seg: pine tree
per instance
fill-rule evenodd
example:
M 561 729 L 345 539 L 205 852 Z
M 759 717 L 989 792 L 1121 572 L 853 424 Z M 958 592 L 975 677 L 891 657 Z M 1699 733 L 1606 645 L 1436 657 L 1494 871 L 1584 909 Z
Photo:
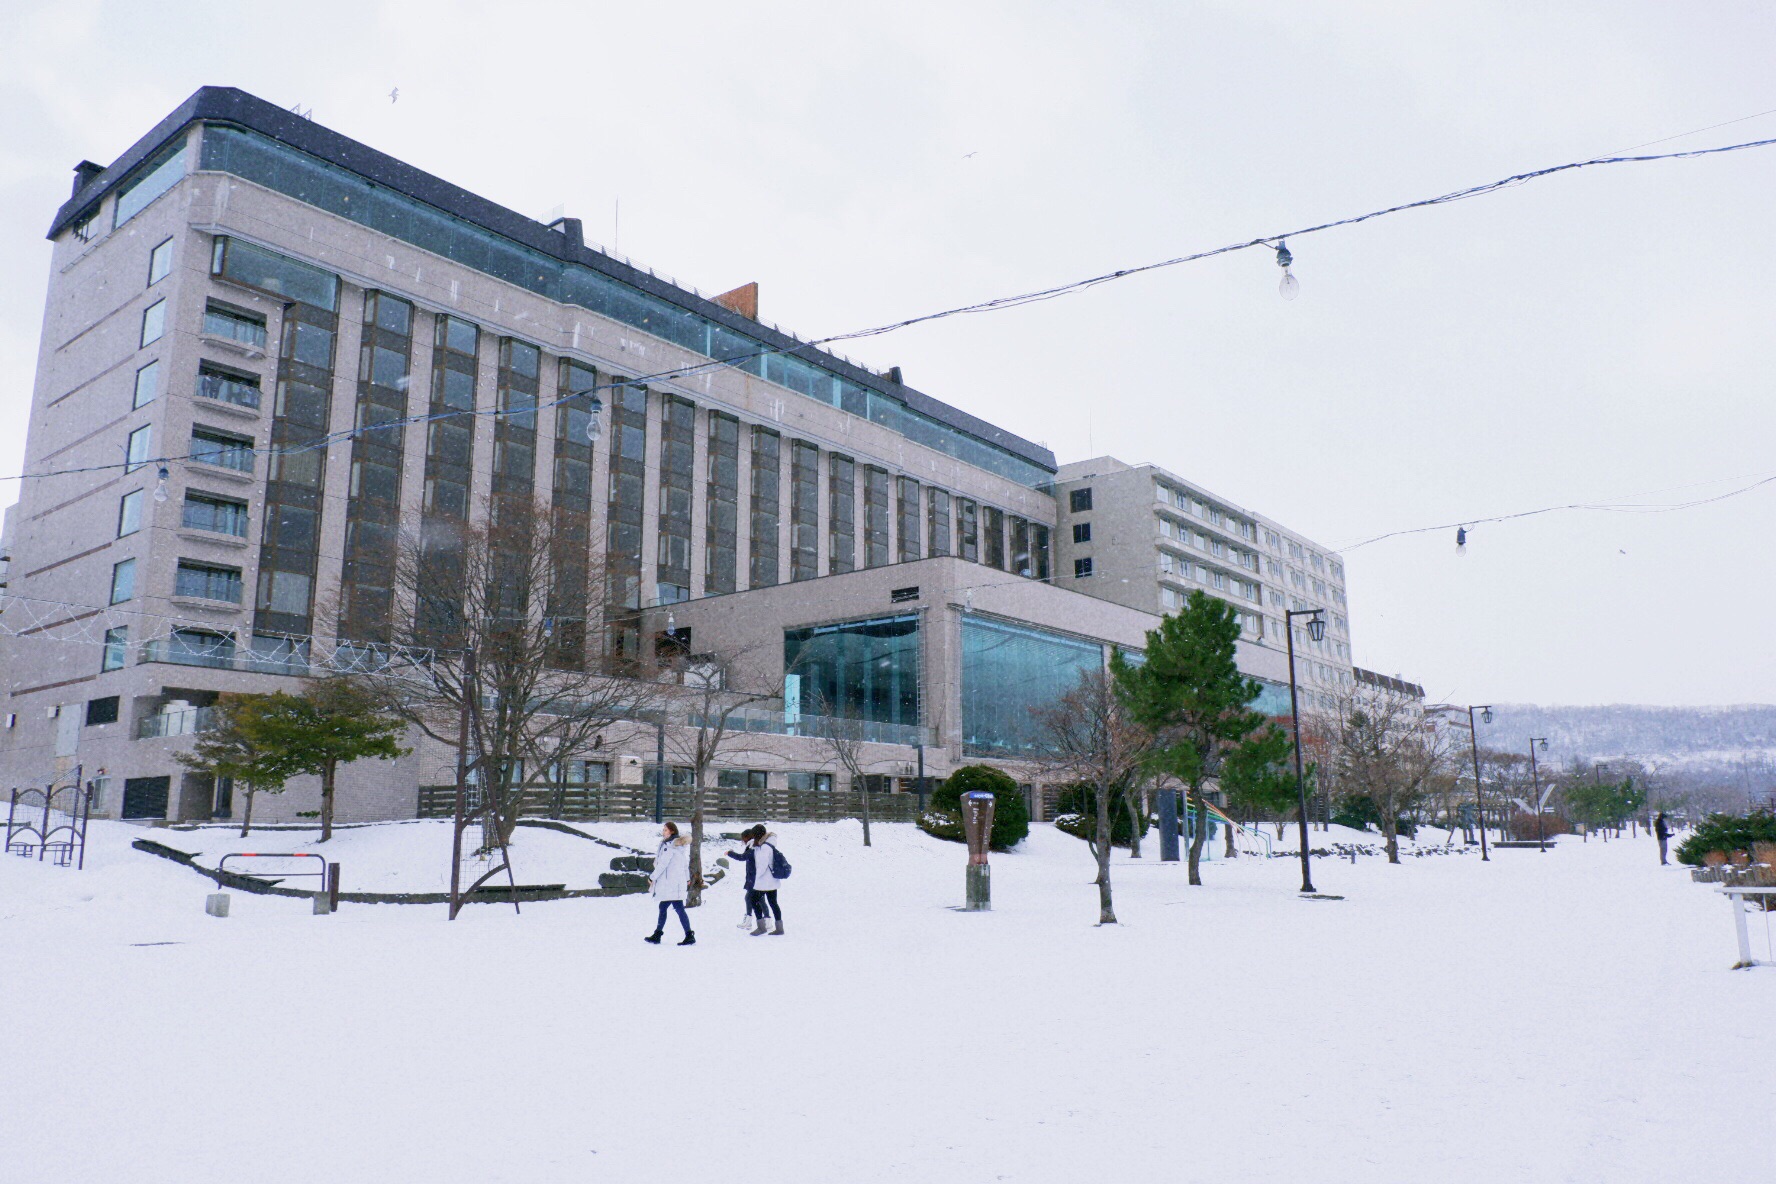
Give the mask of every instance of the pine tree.
M 275 694 L 258 724 L 260 742 L 269 750 L 280 753 L 283 764 L 294 773 L 320 776 L 322 789 L 320 842 L 331 839 L 338 765 L 366 758 L 395 759 L 409 752 L 397 743 L 404 729 L 402 721 L 379 712 L 375 697 L 348 680 L 323 679 L 310 682 L 299 695 Z
M 1163 618 L 1158 628 L 1147 632 L 1144 659 L 1135 662 L 1118 651 L 1111 659 L 1117 693 L 1134 721 L 1157 736 L 1152 758 L 1155 768 L 1185 785 L 1188 807 L 1194 810 L 1195 826 L 1188 858 L 1189 883 L 1200 886 L 1200 857 L 1207 825 L 1206 784 L 1220 776 L 1226 761 L 1235 754 L 1235 769 L 1265 765 L 1277 742 L 1266 717 L 1249 706 L 1261 691 L 1259 683 L 1240 674 L 1234 657 L 1241 626 L 1236 611 L 1229 603 L 1194 590 L 1181 612 Z

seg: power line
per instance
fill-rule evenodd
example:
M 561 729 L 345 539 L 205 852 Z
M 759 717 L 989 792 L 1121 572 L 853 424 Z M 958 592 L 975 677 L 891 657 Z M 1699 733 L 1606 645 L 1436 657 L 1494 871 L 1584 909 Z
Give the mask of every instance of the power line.
M 578 397 L 604 391 L 687 378 L 773 356 L 798 354 L 803 350 L 879 336 L 932 321 L 1018 307 L 1079 292 L 1120 279 L 1255 248 L 1278 249 L 1285 240 L 1359 224 L 1389 215 L 1462 201 L 1560 173 L 1599 166 L 1697 158 L 1775 146 L 1776 137 L 1715 147 L 1645 155 L 1612 154 L 1520 173 L 1431 197 L 1389 206 L 1366 213 L 1253 237 L 1207 250 L 1128 267 L 1040 289 L 913 316 L 877 326 L 819 338 L 785 347 L 766 346 L 734 355 L 622 379 L 573 392 L 531 408 L 496 408 L 453 410 L 414 416 L 332 433 L 297 448 L 269 447 L 254 452 L 295 452 L 324 448 L 367 431 L 382 430 L 464 416 L 535 414 Z M 0 477 L 2 481 L 106 471 L 125 467 L 120 463 Z M 156 458 L 162 464 L 191 460 L 189 455 Z

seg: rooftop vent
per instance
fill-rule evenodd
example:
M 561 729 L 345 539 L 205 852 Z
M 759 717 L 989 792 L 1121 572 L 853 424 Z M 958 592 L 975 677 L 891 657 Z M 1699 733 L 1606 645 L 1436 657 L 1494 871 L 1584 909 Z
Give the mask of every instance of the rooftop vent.
M 89 160 L 82 160 L 73 167 L 74 174 L 73 189 L 70 196 L 76 195 L 87 185 L 105 171 L 105 166 L 96 163 Z

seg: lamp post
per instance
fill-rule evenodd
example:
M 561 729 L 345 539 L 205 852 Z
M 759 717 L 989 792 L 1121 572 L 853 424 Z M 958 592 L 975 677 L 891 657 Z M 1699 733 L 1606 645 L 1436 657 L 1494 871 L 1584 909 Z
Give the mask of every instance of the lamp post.
M 1487 846 L 1484 810 L 1477 746 L 1477 732 L 1475 726 L 1475 711 L 1481 711 L 1480 721 L 1490 724 L 1494 718 L 1490 705 L 1476 706 L 1471 705 L 1467 708 L 1470 724 L 1471 750 L 1475 780 L 1475 793 L 1477 812 L 1477 829 L 1479 830 L 1483 861 L 1489 861 Z
M 1321 609 L 1305 610 L 1285 610 L 1285 624 L 1288 641 L 1291 711 L 1299 806 L 1299 832 L 1300 858 L 1303 880 L 1300 892 L 1310 895 L 1316 891 L 1312 884 L 1307 826 L 1308 811 L 1301 748 L 1295 660 L 1293 621 L 1296 616 L 1305 617 L 1310 637 L 1317 643 L 1324 637 L 1325 624 Z
M 1529 753 L 1532 769 L 1532 798 L 1536 813 L 1538 832 L 1538 848 L 1543 854 L 1546 850 L 1544 825 L 1542 815 L 1543 802 L 1540 795 L 1536 756 L 1537 744 L 1545 752 L 1547 747 L 1547 739 L 1532 737 L 1529 742 Z

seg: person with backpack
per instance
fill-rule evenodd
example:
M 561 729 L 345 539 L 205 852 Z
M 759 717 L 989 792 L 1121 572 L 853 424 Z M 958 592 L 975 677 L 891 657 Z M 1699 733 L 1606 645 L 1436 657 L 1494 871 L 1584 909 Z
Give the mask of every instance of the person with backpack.
M 664 824 L 650 879 L 651 896 L 659 903 L 656 930 L 644 940 L 651 944 L 660 944 L 669 909 L 675 909 L 684 931 L 684 938 L 677 944 L 683 946 L 695 944 L 695 938 L 689 922 L 684 903 L 688 894 L 689 876 L 689 840 L 680 835 L 675 823 L 669 821 Z
M 742 834 L 746 844 L 740 852 L 728 852 L 730 858 L 746 864 L 745 885 L 748 903 L 757 922 L 751 936 L 760 936 L 769 932 L 778 936 L 784 935 L 783 921 L 777 895 L 780 882 L 788 877 L 791 869 L 787 860 L 771 841 L 775 836 L 768 833 L 764 825 L 760 823 Z M 767 909 L 775 922 L 775 928 L 768 930 Z

